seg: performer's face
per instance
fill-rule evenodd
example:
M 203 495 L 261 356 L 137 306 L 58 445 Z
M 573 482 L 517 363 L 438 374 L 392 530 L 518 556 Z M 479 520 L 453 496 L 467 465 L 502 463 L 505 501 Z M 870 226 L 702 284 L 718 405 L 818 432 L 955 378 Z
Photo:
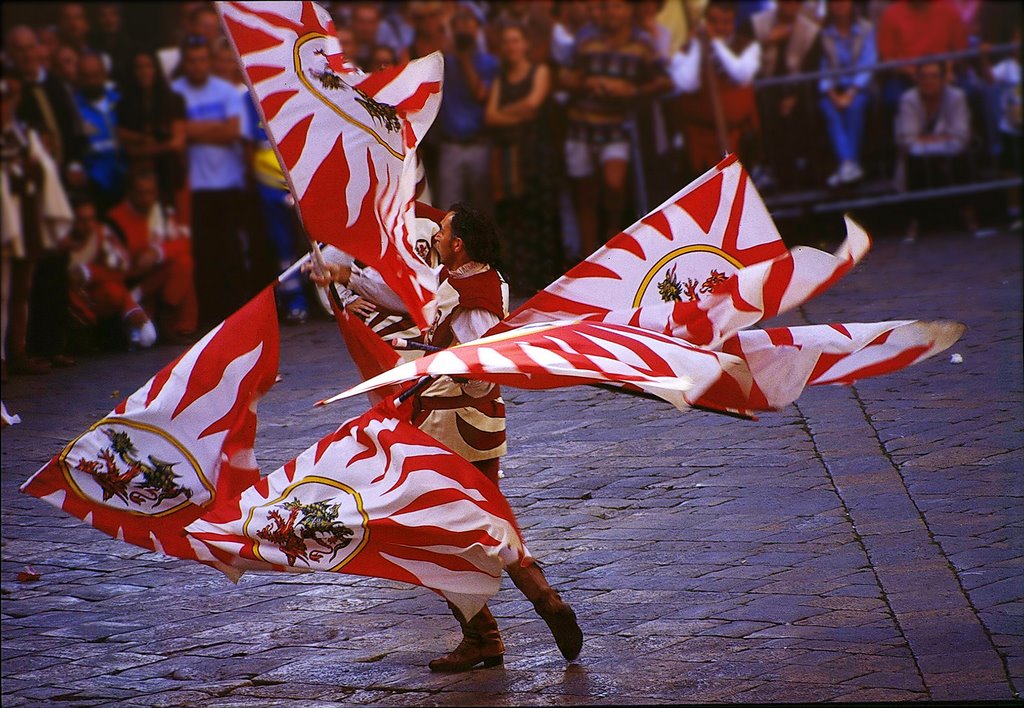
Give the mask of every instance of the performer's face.
M 461 239 L 452 233 L 452 225 L 453 213 L 448 213 L 441 222 L 441 228 L 433 237 L 434 246 L 438 253 L 441 263 L 447 267 L 451 268 L 456 265 L 457 253 L 461 245 Z

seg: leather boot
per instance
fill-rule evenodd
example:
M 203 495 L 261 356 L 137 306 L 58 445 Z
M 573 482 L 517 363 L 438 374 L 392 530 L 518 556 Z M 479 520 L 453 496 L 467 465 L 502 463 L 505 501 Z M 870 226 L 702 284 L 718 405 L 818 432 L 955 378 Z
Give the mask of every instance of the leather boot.
M 524 567 L 514 563 L 507 567 L 507 571 L 514 583 L 533 604 L 535 609 L 549 627 L 560 651 L 565 659 L 571 661 L 579 655 L 582 647 L 583 635 L 574 612 L 570 606 L 562 600 L 558 593 L 551 588 L 539 567 L 534 563 Z
M 456 608 L 449 603 L 455 617 L 459 620 L 463 634 L 463 638 L 459 645 L 450 654 L 430 661 L 428 666 L 434 672 L 461 672 L 470 670 L 482 663 L 483 667 L 491 667 L 503 664 L 503 645 L 497 623 L 486 605 L 469 621 L 465 622 Z

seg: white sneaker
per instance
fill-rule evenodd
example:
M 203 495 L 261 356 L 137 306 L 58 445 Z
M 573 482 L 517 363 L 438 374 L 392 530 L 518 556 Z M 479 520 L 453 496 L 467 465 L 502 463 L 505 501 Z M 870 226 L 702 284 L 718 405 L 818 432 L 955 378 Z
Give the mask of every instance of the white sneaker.
M 863 170 L 857 162 L 851 161 L 846 161 L 841 166 L 839 170 L 840 179 L 842 183 L 848 183 L 856 181 L 863 177 Z
M 829 188 L 834 189 L 840 186 L 842 183 L 841 169 L 837 169 L 834 173 L 827 178 L 826 183 Z

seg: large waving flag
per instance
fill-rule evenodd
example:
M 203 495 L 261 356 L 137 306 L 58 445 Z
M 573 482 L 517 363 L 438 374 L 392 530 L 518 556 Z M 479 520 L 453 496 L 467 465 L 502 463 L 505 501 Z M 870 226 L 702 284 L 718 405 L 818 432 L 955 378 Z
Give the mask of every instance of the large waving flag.
M 409 309 L 418 326 L 425 329 L 431 321 L 436 278 L 416 256 L 413 211 L 416 160 L 415 148 L 432 123 L 440 105 L 444 58 L 438 53 L 371 75 L 362 74 L 346 62 L 327 11 L 309 0 L 302 2 L 217 2 L 218 9 L 238 54 L 246 79 L 278 156 L 309 235 L 316 240 L 331 243 L 378 269 Z
M 279 334 L 273 289 L 268 288 L 208 334 L 60 452 L 21 487 L 22 492 L 37 496 L 112 536 L 145 548 L 184 558 L 198 558 L 182 529 L 223 499 L 230 499 L 260 479 L 253 449 L 256 430 L 256 404 L 275 382 L 278 366 Z
M 342 426 L 232 501 L 191 524 L 186 531 L 207 545 L 219 561 L 238 570 L 329 571 L 392 579 L 432 588 L 459 607 L 464 616 L 472 617 L 499 588 L 503 567 L 529 557 L 512 512 L 499 490 L 468 462 L 401 418 L 394 409 L 384 403 Z
M 775 330 L 743 330 L 719 352 L 692 345 L 678 338 L 645 329 L 591 319 L 530 325 L 444 350 L 403 365 L 328 399 L 328 403 L 382 386 L 405 382 L 424 376 L 458 376 L 529 389 L 549 389 L 581 384 L 609 384 L 647 392 L 679 407 L 694 406 L 750 417 L 757 411 L 778 410 L 796 400 L 807 384 L 844 383 L 895 371 L 946 350 L 965 330 L 959 323 L 906 321 L 880 323 L 780 328 Z
M 581 384 L 623 384 L 659 397 L 682 409 L 691 405 L 723 377 L 729 379 L 741 391 L 763 388 L 772 408 L 779 408 L 793 401 L 784 399 L 785 390 L 772 390 L 774 380 L 768 380 L 762 386 L 751 378 L 750 369 L 740 356 L 703 349 L 671 336 L 635 327 L 591 320 L 575 320 L 524 326 L 511 332 L 494 335 L 456 346 L 401 365 L 325 401 L 328 403 L 382 386 L 414 380 L 424 376 L 452 375 L 531 389 L 549 389 Z M 791 347 L 793 355 L 784 362 L 789 367 L 784 378 L 806 380 L 814 364 L 813 356 L 801 354 L 799 348 Z M 777 363 L 772 375 L 783 372 L 782 363 Z
M 503 332 L 523 324 L 569 319 L 667 302 L 701 300 L 739 269 L 786 254 L 786 248 L 758 192 L 736 156 L 729 156 L 646 216 L 607 242 L 604 246 L 524 304 L 491 332 Z
M 592 315 L 586 318 L 621 324 L 626 324 L 669 334 L 705 348 L 718 350 L 725 340 L 740 330 L 793 309 L 828 289 L 863 259 L 870 247 L 870 239 L 862 227 L 847 216 L 847 238 L 833 255 L 807 246 L 798 246 L 774 258 L 745 267 L 715 285 L 701 299 L 649 304 L 626 310 L 614 310 L 603 315 Z

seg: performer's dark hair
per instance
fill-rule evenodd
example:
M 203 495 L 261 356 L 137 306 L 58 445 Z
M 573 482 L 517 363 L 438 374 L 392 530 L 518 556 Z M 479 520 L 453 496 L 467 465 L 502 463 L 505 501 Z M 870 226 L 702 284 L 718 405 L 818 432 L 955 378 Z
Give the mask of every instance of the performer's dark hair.
M 499 243 L 497 231 L 493 221 L 476 209 L 464 203 L 456 203 L 450 207 L 449 211 L 453 213 L 451 224 L 453 235 L 462 239 L 469 257 L 474 261 L 494 266 L 498 265 L 499 251 Z

